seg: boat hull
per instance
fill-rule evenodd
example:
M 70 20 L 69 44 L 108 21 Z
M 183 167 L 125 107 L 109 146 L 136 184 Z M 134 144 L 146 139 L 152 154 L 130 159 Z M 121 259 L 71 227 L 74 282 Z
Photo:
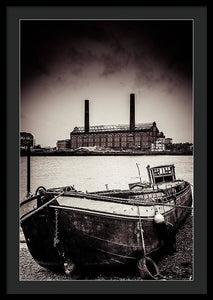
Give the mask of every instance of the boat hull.
M 184 208 L 177 208 L 171 207 L 165 211 L 165 207 L 155 205 L 164 217 L 165 223 L 159 225 L 154 222 L 154 205 L 144 207 L 140 204 L 135 210 L 140 207 L 139 214 L 124 214 L 72 207 L 63 205 L 56 201 L 55 202 L 22 221 L 21 224 L 30 253 L 39 265 L 52 269 L 64 269 L 64 262 L 71 261 L 77 265 L 92 265 L 96 264 L 100 265 L 121 264 L 135 263 L 145 255 L 148 255 L 172 243 L 176 230 L 188 215 L 189 211 Z M 192 198 L 190 186 L 176 198 L 176 205 L 183 205 L 190 208 L 192 202 Z M 129 203 L 125 209 L 132 209 Z M 146 216 L 142 214 L 142 209 L 146 212 Z M 97 201 L 97 207 L 99 206 Z

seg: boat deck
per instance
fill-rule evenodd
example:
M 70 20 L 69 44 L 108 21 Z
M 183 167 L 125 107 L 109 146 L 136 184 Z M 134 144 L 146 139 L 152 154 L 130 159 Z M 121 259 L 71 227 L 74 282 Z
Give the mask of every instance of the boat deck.
M 177 180 L 173 182 L 168 182 L 159 184 L 155 187 L 141 189 L 140 193 L 137 191 L 129 191 L 129 198 L 118 198 L 117 193 L 121 193 L 121 191 L 117 191 L 112 195 L 112 191 L 107 195 L 107 190 L 104 196 L 97 194 L 89 193 L 84 195 L 82 193 L 82 197 L 72 194 L 70 197 L 69 194 L 61 196 L 57 199 L 59 206 L 53 206 L 56 208 L 77 211 L 81 212 L 107 214 L 132 217 L 136 217 L 140 216 L 146 218 L 153 218 L 156 209 L 163 214 L 167 213 L 174 209 L 175 202 L 173 196 L 165 200 L 166 196 L 175 194 L 175 187 L 182 186 L 180 185 L 185 183 L 181 180 Z
M 142 203 L 142 201 L 138 201 L 138 205 L 134 204 L 130 202 L 122 203 L 111 202 L 102 200 L 96 200 L 92 199 L 62 196 L 57 199 L 59 206 L 55 206 L 51 205 L 50 207 L 58 208 L 58 209 L 62 208 L 68 210 L 83 212 L 92 213 L 96 213 L 107 214 L 124 216 L 129 217 L 140 217 L 138 216 L 151 218 L 155 215 L 155 211 L 156 207 L 159 212 L 164 213 L 171 211 L 174 207 L 158 205 L 157 203 L 153 202 L 153 204 Z M 174 205 L 174 200 L 170 200 L 168 204 Z
M 185 181 L 182 180 L 176 180 L 176 181 L 161 183 L 157 185 L 159 189 L 166 190 L 166 189 L 176 187 L 180 185 Z

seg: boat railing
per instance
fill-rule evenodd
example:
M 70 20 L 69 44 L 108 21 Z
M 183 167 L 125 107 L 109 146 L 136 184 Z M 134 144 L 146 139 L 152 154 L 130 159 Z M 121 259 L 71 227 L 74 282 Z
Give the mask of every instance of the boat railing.
M 32 196 L 24 200 L 20 203 L 20 206 L 22 206 L 27 203 L 33 200 L 38 199 L 42 196 L 40 195 L 35 195 L 33 196 Z
M 159 198 L 164 199 L 166 199 L 163 201 L 167 201 L 170 200 L 170 199 L 175 197 L 176 198 L 180 195 L 182 195 L 186 193 L 190 188 L 190 184 L 187 184 L 184 188 L 179 191 L 177 191 L 173 193 L 168 193 L 168 194 L 161 197 Z
M 47 202 L 38 207 L 38 208 L 31 211 L 21 217 L 21 222 L 25 221 L 27 219 L 38 212 L 46 207 L 55 201 L 56 199 L 64 194 L 64 192 L 60 192 L 62 193 L 59 193 L 52 198 Z M 32 200 L 32 196 L 31 198 L 28 199 L 31 200 Z M 38 197 L 34 197 L 35 200 Z
M 152 205 L 156 203 L 165 203 L 175 199 L 177 197 L 181 194 L 183 194 L 191 187 L 188 184 L 185 188 L 180 191 L 173 194 L 168 195 L 164 195 L 156 197 L 151 197 L 152 192 L 151 194 L 150 192 L 150 197 L 146 200 L 150 201 L 146 201 L 140 198 L 122 198 L 114 197 L 92 193 L 74 192 L 67 192 L 69 193 L 64 192 L 63 196 L 66 197 L 83 198 L 100 201 L 114 202 L 122 204 L 141 205 L 148 205 L 146 206 Z M 46 194 L 48 195 L 49 194 L 53 195 L 53 192 L 48 192 L 47 190 Z M 55 193 L 56 196 L 59 193 Z

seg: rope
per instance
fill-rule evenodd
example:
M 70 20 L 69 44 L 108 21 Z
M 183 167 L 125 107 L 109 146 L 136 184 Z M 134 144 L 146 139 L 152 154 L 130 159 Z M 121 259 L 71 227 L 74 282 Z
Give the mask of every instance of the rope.
M 140 231 L 141 233 L 142 245 L 144 252 L 144 256 L 146 256 L 146 252 L 145 245 L 144 237 L 143 233 L 144 231 L 142 227 L 142 225 L 140 213 L 139 206 L 137 206 L 138 210 L 139 220 Z
M 135 257 L 122 255 L 117 253 L 109 252 L 105 250 L 98 248 L 96 249 L 98 250 L 105 253 L 119 257 L 124 258 L 131 259 L 135 260 L 136 258 Z

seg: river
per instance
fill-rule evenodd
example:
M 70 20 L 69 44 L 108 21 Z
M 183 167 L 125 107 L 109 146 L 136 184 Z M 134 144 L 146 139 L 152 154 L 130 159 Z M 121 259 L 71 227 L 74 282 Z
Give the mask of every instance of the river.
M 47 188 L 73 185 L 77 190 L 90 192 L 98 190 L 106 190 L 106 183 L 109 189 L 127 189 L 129 183 L 135 182 L 140 180 L 138 170 L 136 163 L 139 164 L 139 168 L 142 181 L 148 181 L 147 166 L 153 167 L 158 165 L 171 164 L 175 164 L 176 178 L 179 179 L 184 179 L 193 185 L 193 156 L 188 156 L 155 155 L 151 156 L 35 156 L 31 157 L 31 192 L 34 193 L 38 186 L 43 186 Z M 20 157 L 20 201 L 22 201 L 26 195 L 27 187 L 27 176 L 26 172 L 27 168 L 27 157 Z

